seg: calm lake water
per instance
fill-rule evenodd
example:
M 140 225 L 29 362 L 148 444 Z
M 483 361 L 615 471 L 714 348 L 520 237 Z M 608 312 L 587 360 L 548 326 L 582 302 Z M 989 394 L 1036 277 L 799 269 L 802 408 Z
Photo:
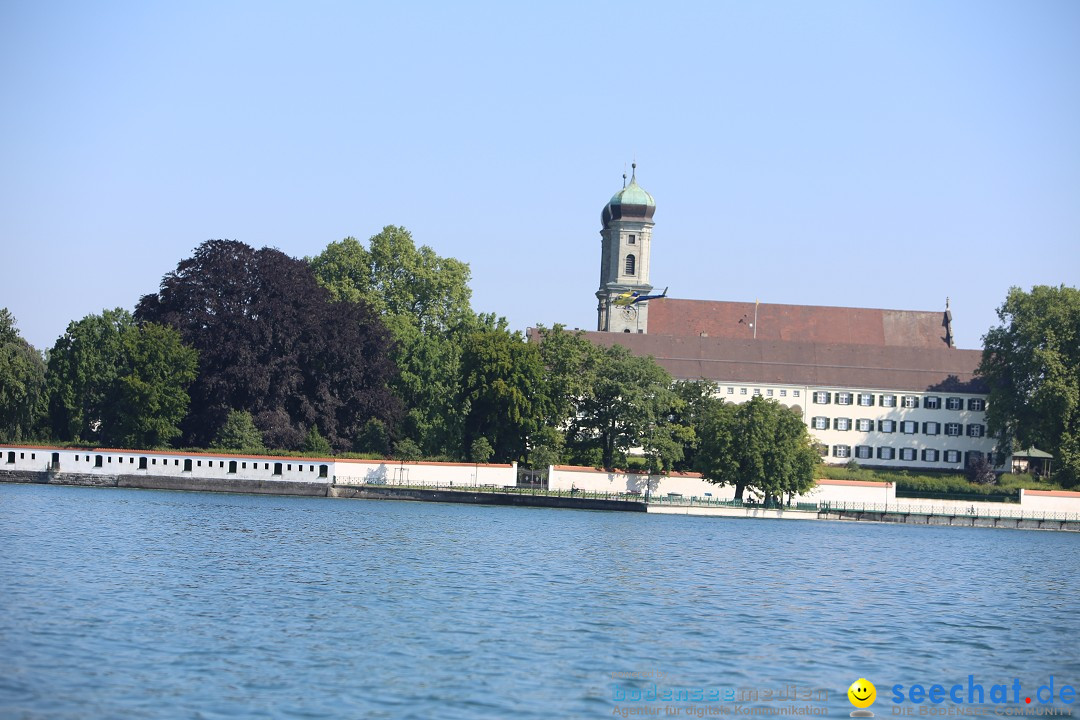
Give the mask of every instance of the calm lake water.
M 0 717 L 29 718 L 603 718 L 653 708 L 663 717 L 717 717 L 748 708 L 827 707 L 830 717 L 848 716 L 847 687 L 862 676 L 877 684 L 876 716 L 893 716 L 892 685 L 968 683 L 969 674 L 986 689 L 1019 680 L 1027 696 L 1050 680 L 1080 688 L 1080 535 L 1063 533 L 816 522 L 733 520 L 558 510 L 36 486 L 0 485 Z M 664 690 L 702 693 L 679 702 L 662 700 Z M 724 702 L 735 690 L 758 701 Z M 802 699 L 794 703 L 777 699 L 784 689 Z

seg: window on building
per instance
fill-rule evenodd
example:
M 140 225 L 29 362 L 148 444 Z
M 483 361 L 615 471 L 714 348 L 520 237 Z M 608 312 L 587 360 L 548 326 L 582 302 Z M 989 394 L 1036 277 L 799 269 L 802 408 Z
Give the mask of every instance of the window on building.
M 833 448 L 833 456 L 839 458 L 848 458 L 851 454 L 851 450 L 850 446 L 844 445 L 834 445 Z
M 727 394 L 734 394 L 734 388 L 729 386 L 728 388 L 727 386 Z
M 879 447 L 877 450 L 878 455 L 878 459 L 887 460 L 893 460 L 895 456 L 895 449 L 891 447 Z
M 905 395 L 901 397 L 901 407 L 908 409 L 914 409 L 919 407 L 918 398 L 917 396 Z
M 755 388 L 753 392 L 753 395 L 756 396 L 761 396 L 761 390 L 757 388 Z
M 960 463 L 961 455 L 960 451 L 956 450 L 944 450 L 944 462 L 951 464 L 955 464 Z
M 940 434 L 940 423 L 936 422 L 924 422 L 923 425 L 923 433 L 927 435 L 936 435 Z
M 855 446 L 855 457 L 859 459 L 873 459 L 873 447 L 869 446 Z
M 629 234 L 627 242 L 632 245 L 636 243 L 636 235 L 632 234 Z
M 939 457 L 939 451 L 935 449 L 923 449 L 922 452 L 922 460 L 925 462 L 937 462 Z
M 740 394 L 742 395 L 746 395 L 747 393 L 747 388 L 743 387 L 744 388 L 740 388 Z
M 896 427 L 896 421 L 889 419 L 884 419 L 878 421 L 878 428 L 879 432 L 887 433 L 891 433 L 895 432 Z
M 841 405 L 851 405 L 853 401 L 852 394 L 848 392 L 837 392 L 835 395 L 836 404 Z
M 828 445 L 824 444 L 814 444 L 814 449 L 820 456 L 824 457 L 828 455 Z
M 985 456 L 984 452 L 978 451 L 968 451 L 965 455 L 965 466 L 969 466 L 974 462 L 978 460 L 982 460 Z
M 914 434 L 918 432 L 918 422 L 912 421 L 904 421 L 900 423 L 900 431 L 905 434 Z
M 833 422 L 833 426 L 835 430 L 846 431 L 851 429 L 852 423 L 851 418 L 836 418 Z
M 766 393 L 768 397 L 773 397 L 774 393 L 773 389 L 768 389 L 767 388 Z
M 873 419 L 861 418 L 855 421 L 856 430 L 863 432 L 868 432 L 873 431 L 874 425 Z
M 782 397 L 786 397 L 787 393 L 786 389 L 780 389 L 779 392 L 779 396 Z
M 946 409 L 951 410 L 957 411 L 963 409 L 963 402 L 962 398 L 954 397 L 950 397 L 946 399 Z
M 935 410 L 940 409 L 941 405 L 941 401 L 940 397 L 934 396 L 928 396 L 923 398 L 923 407 L 926 409 L 930 409 Z
M 985 428 L 983 424 L 969 424 L 967 427 L 967 436 L 976 438 L 983 437 L 985 433 Z
M 985 411 L 985 400 L 980 398 L 968 398 L 968 411 Z
M 812 428 L 816 430 L 829 430 L 829 419 L 826 417 L 818 416 L 812 418 Z
M 801 391 L 799 390 L 793 390 L 793 397 L 800 397 L 801 395 Z
M 626 255 L 624 274 L 629 275 L 635 275 L 636 267 L 636 257 L 632 254 Z
M 858 406 L 869 407 L 874 405 L 874 395 L 870 393 L 859 393 L 857 397 Z
M 829 404 L 830 400 L 830 393 L 825 391 L 816 391 L 813 395 L 813 402 L 816 404 Z
M 879 403 L 881 407 L 896 407 L 896 395 L 881 395 Z
M 945 435 L 952 437 L 959 437 L 962 433 L 962 425 L 958 423 L 945 423 Z
M 899 452 L 900 460 L 909 462 L 917 460 L 917 450 L 914 448 L 901 448 Z

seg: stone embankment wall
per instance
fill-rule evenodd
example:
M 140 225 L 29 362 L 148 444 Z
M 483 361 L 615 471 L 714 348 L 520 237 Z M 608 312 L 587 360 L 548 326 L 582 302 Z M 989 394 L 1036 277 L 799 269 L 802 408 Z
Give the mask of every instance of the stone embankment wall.
M 644 496 L 647 488 L 650 496 L 676 496 L 715 500 L 732 500 L 736 491 L 730 486 L 719 487 L 705 480 L 698 473 L 674 473 L 669 476 L 661 476 L 619 471 L 610 472 L 596 469 L 570 466 L 552 466 L 549 472 L 549 488 L 556 490 L 576 489 L 581 491 L 616 493 L 635 492 Z M 803 495 L 796 496 L 793 501 L 813 503 L 831 502 L 896 503 L 895 486 L 891 483 L 824 479 L 818 481 L 817 486 Z
M 327 458 L 298 458 L 243 454 L 100 449 L 92 450 L 23 445 L 0 447 L 0 481 L 4 482 L 339 497 L 372 497 L 560 507 L 585 507 L 584 498 L 510 494 L 509 499 L 497 499 L 489 492 L 469 492 L 467 488 L 510 489 L 517 485 L 517 464 L 415 463 Z M 795 502 L 865 504 L 867 512 L 888 511 L 960 518 L 951 524 L 982 522 L 987 515 L 1080 514 L 1080 492 L 1022 490 L 1020 504 L 908 498 L 897 500 L 892 483 L 820 479 L 815 489 L 794 498 Z M 696 473 L 682 473 L 660 476 L 568 466 L 549 467 L 549 490 L 632 495 L 638 498 L 678 502 L 691 499 L 714 501 L 733 499 L 734 488 L 711 485 Z M 595 509 L 633 509 L 634 501 L 593 498 Z M 653 502 L 649 511 L 700 514 L 697 510 L 677 509 Z M 415 490 L 416 486 L 433 486 L 444 490 Z M 446 489 L 462 485 L 463 492 Z

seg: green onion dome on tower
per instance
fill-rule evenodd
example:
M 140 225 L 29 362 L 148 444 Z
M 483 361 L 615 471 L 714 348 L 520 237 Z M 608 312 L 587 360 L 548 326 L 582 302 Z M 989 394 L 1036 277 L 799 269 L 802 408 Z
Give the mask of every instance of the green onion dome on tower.
M 629 184 L 625 184 L 625 174 L 623 175 L 624 181 L 624 187 L 612 197 L 602 211 L 602 227 L 607 228 L 611 221 L 625 219 L 651 222 L 655 209 L 655 201 L 651 195 L 636 183 L 636 163 L 632 165 L 633 171 Z

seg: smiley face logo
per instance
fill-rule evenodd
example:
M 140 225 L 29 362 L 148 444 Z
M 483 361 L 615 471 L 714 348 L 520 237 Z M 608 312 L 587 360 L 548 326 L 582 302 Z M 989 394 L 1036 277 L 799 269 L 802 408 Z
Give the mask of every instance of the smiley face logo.
M 876 699 L 876 689 L 874 685 L 864 678 L 860 678 L 851 685 L 848 690 L 848 697 L 853 706 L 862 709 L 866 708 L 873 704 Z

